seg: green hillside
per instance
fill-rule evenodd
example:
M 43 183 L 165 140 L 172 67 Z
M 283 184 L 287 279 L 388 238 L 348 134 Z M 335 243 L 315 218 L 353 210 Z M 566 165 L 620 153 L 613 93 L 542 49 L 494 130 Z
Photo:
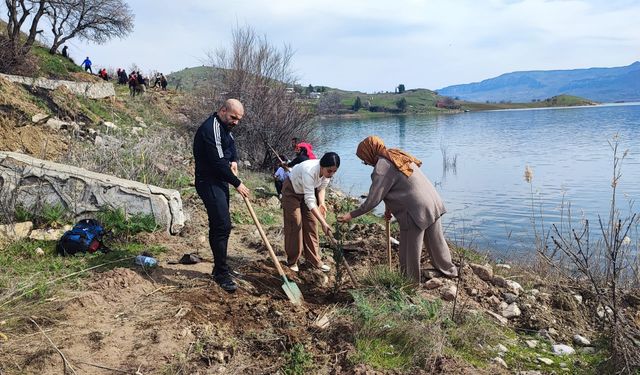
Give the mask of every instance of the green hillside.
M 221 87 L 222 75 L 222 71 L 223 70 L 206 66 L 188 68 L 169 74 L 167 78 L 171 86 L 184 91 L 198 91 L 204 89 L 210 89 L 212 84 L 215 87 Z

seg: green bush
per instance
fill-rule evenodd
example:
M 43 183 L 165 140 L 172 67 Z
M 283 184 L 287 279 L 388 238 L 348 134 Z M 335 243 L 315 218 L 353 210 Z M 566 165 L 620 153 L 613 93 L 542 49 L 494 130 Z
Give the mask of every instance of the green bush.
M 313 363 L 311 355 L 306 351 L 303 344 L 297 343 L 299 344 L 295 344 L 285 356 L 286 361 L 286 365 L 281 369 L 285 375 L 303 375 L 309 373 L 312 367 Z
M 122 237 L 127 238 L 141 232 L 154 232 L 158 227 L 153 215 L 137 214 L 128 215 L 123 208 L 100 211 L 97 216 L 98 220 L 106 230 L 111 232 L 116 237 Z

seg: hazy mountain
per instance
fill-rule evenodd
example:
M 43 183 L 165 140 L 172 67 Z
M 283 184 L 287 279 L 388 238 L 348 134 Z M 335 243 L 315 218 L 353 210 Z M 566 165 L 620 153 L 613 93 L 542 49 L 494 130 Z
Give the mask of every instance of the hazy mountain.
M 520 102 L 529 102 L 535 99 L 544 99 L 558 95 L 565 94 L 577 96 L 600 102 L 633 101 L 640 101 L 640 63 L 638 61 L 628 66 L 608 68 L 594 68 L 569 70 L 527 71 L 507 73 L 493 78 L 474 83 L 449 86 L 438 90 L 438 94 L 454 97 L 469 101 L 480 102 L 490 101 L 495 102 L 505 101 Z

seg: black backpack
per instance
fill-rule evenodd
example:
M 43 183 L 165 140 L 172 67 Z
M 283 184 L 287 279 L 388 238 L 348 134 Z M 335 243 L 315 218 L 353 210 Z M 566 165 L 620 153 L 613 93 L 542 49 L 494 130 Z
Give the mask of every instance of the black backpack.
M 93 253 L 99 250 L 105 253 L 110 250 L 102 243 L 102 237 L 106 232 L 100 223 L 93 219 L 83 219 L 76 223 L 71 230 L 65 232 L 58 242 L 56 248 L 58 254 L 62 256 L 71 255 L 78 253 Z

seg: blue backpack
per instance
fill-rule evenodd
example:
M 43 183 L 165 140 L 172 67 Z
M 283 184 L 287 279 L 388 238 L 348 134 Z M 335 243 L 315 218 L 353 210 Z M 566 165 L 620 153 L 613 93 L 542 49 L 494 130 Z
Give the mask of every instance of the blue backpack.
M 62 256 L 73 255 L 77 253 L 93 253 L 99 250 L 105 253 L 110 250 L 102 243 L 102 237 L 106 232 L 100 223 L 93 219 L 83 219 L 76 223 L 71 230 L 65 232 L 58 242 L 56 248 L 58 254 Z

